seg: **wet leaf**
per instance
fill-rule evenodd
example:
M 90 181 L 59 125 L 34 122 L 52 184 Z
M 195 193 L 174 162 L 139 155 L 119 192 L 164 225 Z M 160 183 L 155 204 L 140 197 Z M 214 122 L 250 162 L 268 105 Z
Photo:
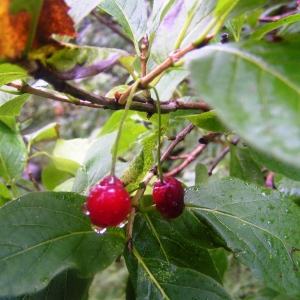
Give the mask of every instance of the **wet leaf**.
M 0 209 L 0 225 L 2 229 L 0 233 L 0 254 L 0 264 L 2 272 L 0 274 L 0 297 L 16 296 L 36 292 L 43 289 L 49 284 L 50 280 L 63 271 L 71 268 L 76 269 L 80 277 L 92 277 L 95 273 L 108 267 L 116 258 L 122 252 L 126 239 L 120 229 L 112 229 L 101 235 L 96 234 L 91 228 L 89 218 L 81 212 L 81 206 L 87 199 L 75 193 L 53 192 L 41 192 L 29 194 L 17 200 L 9 202 Z
M 300 54 L 299 35 L 286 36 L 282 42 L 272 43 L 264 41 L 254 42 L 249 41 L 234 44 L 214 45 L 205 47 L 190 54 L 187 59 L 194 86 L 204 100 L 215 109 L 222 122 L 230 128 L 236 130 L 248 144 L 263 152 L 267 151 L 276 158 L 291 165 L 300 167 L 300 141 L 299 110 L 300 76 L 297 70 L 300 63 L 298 58 Z M 282 58 L 278 65 L 278 57 Z
M 188 188 L 185 196 L 186 210 L 190 211 L 200 222 L 210 228 L 213 240 L 217 243 L 217 240 L 233 253 L 236 259 L 250 269 L 253 275 L 269 287 L 289 296 L 300 297 L 300 273 L 296 271 L 300 262 L 300 253 L 296 251 L 292 252 L 293 247 L 300 249 L 299 230 L 300 208 L 279 192 L 259 187 L 229 178 L 230 179 L 214 180 L 205 185 Z
M 300 202 L 300 182 L 298 181 L 294 181 L 280 174 L 275 174 L 274 179 L 274 184 L 277 190 L 281 192 L 299 204 Z
M 74 269 L 69 269 L 62 272 L 50 280 L 48 286 L 44 289 L 36 293 L 31 294 L 23 295 L 17 298 L 13 298 L 13 300 L 36 300 L 59 299 L 63 294 L 65 299 L 66 300 L 88 300 L 88 289 L 91 282 L 93 278 L 80 278 L 78 275 L 78 271 Z M 49 281 L 47 277 L 44 281 Z
M 145 299 L 151 295 L 151 299 L 183 299 L 187 295 L 192 299 L 206 300 L 207 299 L 220 299 L 218 300 L 232 299 L 230 295 L 226 292 L 222 286 L 209 277 L 190 269 L 177 267 L 171 264 L 155 259 L 144 259 L 139 262 L 137 272 L 139 279 L 136 288 L 136 299 L 140 300 Z

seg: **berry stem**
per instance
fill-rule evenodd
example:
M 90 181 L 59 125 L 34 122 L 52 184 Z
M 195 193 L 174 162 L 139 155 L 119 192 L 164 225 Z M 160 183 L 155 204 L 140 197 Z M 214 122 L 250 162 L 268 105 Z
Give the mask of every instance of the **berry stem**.
M 159 96 L 156 88 L 154 87 L 153 89 L 155 93 L 157 100 L 157 104 L 158 122 L 158 132 L 157 137 L 158 141 L 157 150 L 157 167 L 159 178 L 162 184 L 164 184 L 164 179 L 162 170 L 161 157 L 161 149 L 160 145 L 161 141 L 161 109 Z
M 115 176 L 115 169 L 117 158 L 118 148 L 121 136 L 122 131 L 128 112 L 132 102 L 133 96 L 140 82 L 140 79 L 137 79 L 133 85 L 128 98 L 126 104 L 121 121 L 119 127 L 117 135 L 115 142 L 114 147 L 112 158 L 111 170 L 110 174 L 111 176 Z

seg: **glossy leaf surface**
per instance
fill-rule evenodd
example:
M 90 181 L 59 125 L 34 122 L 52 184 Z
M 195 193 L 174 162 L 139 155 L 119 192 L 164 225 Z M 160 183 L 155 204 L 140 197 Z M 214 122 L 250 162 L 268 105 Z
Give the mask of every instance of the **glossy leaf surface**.
M 271 155 L 290 164 L 300 166 L 300 143 L 299 110 L 300 76 L 298 70 L 300 63 L 298 58 L 300 53 L 299 35 L 286 37 L 282 42 L 272 43 L 263 41 L 257 42 L 245 42 L 233 44 L 214 45 L 195 51 L 188 56 L 188 66 L 191 71 L 192 79 L 195 87 L 203 99 L 216 110 L 222 122 L 230 128 L 235 130 L 251 145 L 264 152 L 267 148 Z M 280 57 L 280 64 L 277 63 Z
M 271 288 L 290 296 L 300 297 L 300 274 L 296 271 L 300 262 L 300 255 L 298 251 L 290 252 L 294 247 L 299 249 L 300 245 L 299 232 L 300 208 L 287 198 L 278 192 L 248 184 L 241 181 L 232 178 L 212 181 L 205 185 L 187 189 L 185 198 L 186 208 L 201 222 L 211 229 L 213 239 L 234 253 L 235 258 L 240 262 L 250 268 L 254 276 Z
M 41 192 L 29 194 L 5 205 L 0 210 L 0 227 L 6 229 L 0 232 L 0 254 L 0 264 L 2 272 L 0 274 L 0 296 L 14 296 L 36 292 L 46 287 L 52 278 L 64 270 L 70 268 L 76 268 L 80 276 L 91 277 L 98 271 L 104 269 L 112 263 L 121 252 L 126 242 L 125 238 L 121 231 L 117 229 L 108 230 L 104 235 L 98 235 L 92 230 L 90 224 L 90 219 L 81 212 L 81 207 L 87 198 L 74 193 Z
M 168 263 L 154 259 L 146 259 L 141 263 L 139 263 L 137 273 L 140 279 L 137 284 L 136 293 L 138 300 L 147 299 L 183 299 L 187 295 L 193 299 L 205 300 L 208 299 L 214 299 L 219 300 L 232 299 L 230 295 L 225 291 L 223 287 L 212 279 L 196 271 L 184 268 L 180 268 Z

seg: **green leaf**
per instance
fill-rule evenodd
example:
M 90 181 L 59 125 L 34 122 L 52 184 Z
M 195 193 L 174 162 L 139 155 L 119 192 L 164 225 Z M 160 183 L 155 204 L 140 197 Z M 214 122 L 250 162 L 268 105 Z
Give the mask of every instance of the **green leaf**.
M 263 188 L 230 178 L 211 181 L 206 185 L 198 186 L 187 189 L 185 197 L 186 209 L 191 213 L 209 228 L 215 241 L 217 237 L 223 240 L 223 244 L 234 253 L 235 258 L 250 269 L 255 277 L 271 288 L 290 296 L 300 297 L 300 273 L 295 270 L 300 262 L 300 253 L 296 251 L 291 253 L 293 247 L 300 249 L 299 230 L 300 208 L 287 198 L 278 192 Z
M 5 84 L 17 79 L 22 79 L 30 77 L 25 70 L 15 65 L 8 63 L 4 63 L 0 64 L 0 87 Z
M 272 156 L 269 154 L 264 153 L 251 148 L 249 149 L 250 153 L 254 160 L 255 160 L 261 165 L 269 170 L 283 175 L 293 180 L 300 181 L 300 167 L 292 166 L 294 165 L 289 165 Z
M 288 297 L 285 295 L 283 295 L 269 288 L 263 288 L 254 294 L 250 295 L 243 299 L 248 300 L 295 300 L 300 298 Z
M 17 127 L 16 119 L 14 117 L 10 116 L 2 116 L 4 117 L 0 117 L 0 122 L 2 122 L 3 123 L 13 131 L 17 133 L 21 132 L 20 131 L 18 125 Z
M 26 137 L 30 142 L 32 144 L 37 143 L 43 141 L 55 140 L 56 139 L 60 136 L 59 135 L 60 124 L 56 123 L 51 123 L 40 129 L 30 134 L 26 135 Z
M 227 15 L 232 11 L 234 7 L 239 1 L 240 0 L 218 0 L 217 4 L 214 11 L 214 17 L 222 17 L 223 15 Z
M 264 180 L 262 172 L 260 166 L 256 162 L 251 156 L 249 152 L 249 149 L 245 148 L 240 148 L 240 147 L 229 144 L 230 150 L 230 176 L 238 178 L 244 181 L 247 181 L 256 184 L 260 185 L 264 185 Z
M 228 16 L 228 20 L 229 19 L 242 15 L 244 13 L 249 13 L 250 11 L 262 6 L 268 2 L 268 0 L 242 0 L 237 3 L 229 14 Z
M 79 139 L 66 140 L 58 139 L 57 141 L 52 155 L 47 154 L 51 159 L 56 168 L 59 170 L 67 172 L 73 175 L 75 175 L 78 169 L 82 164 L 88 148 L 90 147 L 90 143 L 87 139 L 83 139 L 77 138 Z
M 155 86 L 159 95 L 161 101 L 166 100 L 164 101 L 169 101 L 173 96 L 174 91 L 180 82 L 181 82 L 188 76 L 189 72 L 186 70 L 180 69 L 176 70 L 173 70 L 166 72 Z M 155 92 L 154 94 L 151 90 L 152 94 L 151 92 L 153 98 L 156 99 Z
M 57 186 L 55 187 L 53 191 L 58 192 L 71 192 L 73 188 L 75 180 L 75 178 L 73 177 L 71 178 L 70 178 L 66 180 Z
M 200 1 L 199 5 L 197 7 L 186 34 L 184 39 L 181 45 L 181 47 L 185 47 L 189 45 L 199 37 L 201 33 L 205 30 L 210 21 L 211 21 L 214 10 L 217 3 L 217 0 L 212 0 L 208 1 Z M 186 2 L 185 5 L 187 5 Z
M 220 283 L 222 282 L 221 278 L 207 249 L 215 247 L 210 239 L 209 232 L 205 226 L 200 224 L 187 209 L 181 216 L 175 219 L 167 219 L 161 216 L 161 214 L 154 209 L 151 213 L 137 215 L 135 220 L 132 241 L 134 246 L 140 254 L 142 260 L 152 258 L 161 260 L 183 268 L 189 268 L 208 276 Z M 135 258 L 130 253 L 125 253 L 126 264 L 129 266 L 129 272 L 132 273 L 137 267 Z M 134 286 L 139 279 L 131 274 Z
M 13 98 L 12 99 L 5 102 L 1 105 L 0 106 L 0 116 L 19 116 L 21 111 L 21 109 L 26 101 L 28 100 L 31 95 L 27 94 L 24 94 Z
M 228 299 L 232 299 L 230 295 L 226 292 L 222 286 L 209 277 L 190 269 L 177 267 L 171 264 L 155 259 L 144 259 L 139 262 L 137 273 L 139 279 L 137 283 L 136 292 L 137 298 L 138 300 L 145 299 L 184 299 L 187 295 L 191 299 L 197 299 L 201 300 L 212 299 L 218 299 L 223 300 Z M 139 255 L 136 251 L 135 255 Z
M 135 46 L 136 51 L 139 55 L 139 48 L 138 43 L 145 34 L 147 25 L 147 11 L 146 6 L 144 1 L 134 0 L 112 0 L 103 0 L 99 5 L 99 7 L 109 14 L 116 18 L 116 20 L 120 23 L 128 37 L 132 40 Z
M 262 26 L 251 34 L 249 39 L 252 40 L 258 41 L 258 40 L 262 39 L 263 36 L 269 32 L 274 30 L 285 25 L 291 24 L 300 20 L 300 14 L 295 14 L 284 18 L 282 18 L 274 22 L 271 22 Z
M 128 53 L 122 50 L 117 49 L 82 46 L 78 46 L 71 44 L 62 44 L 62 42 L 58 48 L 52 45 L 47 45 L 30 52 L 29 58 L 35 60 L 39 60 L 53 73 L 59 78 L 63 80 L 68 80 L 88 77 L 96 75 L 100 73 L 118 61 L 119 57 L 128 55 Z
M 63 181 L 68 178 L 69 175 L 68 172 L 62 171 L 57 169 L 54 164 L 49 164 L 43 168 L 41 176 L 42 178 L 42 183 L 47 190 L 52 190 Z
M 87 198 L 74 193 L 41 192 L 29 194 L 17 200 L 9 202 L 0 209 L 0 225 L 2 229 L 0 233 L 0 251 L 1 255 L 0 260 L 1 271 L 0 276 L 0 297 L 16 296 L 36 292 L 45 288 L 53 277 L 70 268 L 77 269 L 79 277 L 92 277 L 95 273 L 108 267 L 117 257 L 122 252 L 126 239 L 120 229 L 113 228 L 101 235 L 96 234 L 91 228 L 89 218 L 81 212 L 81 206 Z
M 206 168 L 205 165 L 199 163 L 196 165 L 195 172 L 195 184 L 201 184 L 207 182 L 209 180 L 209 176 Z
M 151 44 L 156 31 L 159 26 L 170 9 L 173 7 L 174 3 L 176 4 L 179 0 L 172 0 L 168 1 L 154 1 L 153 3 L 153 7 L 151 15 L 149 16 L 148 27 L 147 29 L 149 37 L 150 44 Z
M 294 181 L 279 174 L 275 174 L 274 179 L 274 183 L 277 190 L 281 192 L 293 200 L 297 202 L 295 203 L 299 203 L 300 199 L 300 182 L 298 181 Z
M 138 115 L 134 112 L 129 112 L 124 125 L 122 132 L 118 150 L 118 155 L 120 155 L 124 152 L 130 147 L 132 143 L 134 143 L 138 136 L 147 131 L 146 127 L 140 122 Z M 118 130 L 123 115 L 123 111 L 118 111 L 113 113 L 109 119 L 104 125 L 101 131 L 99 137 L 104 135 L 112 132 Z
M 299 112 L 300 74 L 297 70 L 300 68 L 300 62 L 298 58 L 300 54 L 300 44 L 298 35 L 293 35 L 285 38 L 282 43 L 270 43 L 265 41 L 253 42 L 249 41 L 233 44 L 214 45 L 205 47 L 187 55 L 188 66 L 191 72 L 192 83 L 202 98 L 215 109 L 222 122 L 229 127 L 236 130 L 248 144 L 263 152 L 267 151 L 273 156 L 292 165 L 300 166 L 300 139 Z M 281 58 L 279 63 L 277 57 Z
M 4 179 L 7 184 L 11 184 L 16 181 L 20 178 L 25 167 L 27 157 L 27 153 L 26 148 L 21 136 L 17 133 L 8 128 L 4 123 L 0 122 L 0 178 Z
M 68 12 L 68 13 L 72 18 L 75 23 L 75 25 L 79 24 L 79 22 L 91 12 L 101 1 L 102 0 L 87 0 L 83 1 L 77 0 L 66 0 L 67 5 L 71 7 L 71 8 Z
M 12 199 L 12 197 L 9 191 L 3 182 L 0 181 L 0 207 L 4 205 L 4 204 Z
M 218 248 L 214 249 L 209 249 L 209 252 L 214 263 L 222 280 L 223 280 L 224 277 L 228 267 L 228 252 L 223 248 Z
M 171 53 L 174 49 L 173 48 L 180 32 L 182 29 L 182 25 L 186 18 L 186 13 L 184 5 L 182 0 L 181 0 L 168 12 L 162 22 L 158 28 L 156 32 L 152 43 L 150 56 L 149 58 L 149 62 L 147 62 L 147 68 L 150 72 L 156 65 L 152 63 L 152 60 L 158 65 L 164 61 Z
M 124 92 L 128 89 L 129 86 L 127 85 L 120 85 L 118 86 L 117 86 L 113 88 L 107 93 L 106 93 L 105 97 L 114 98 L 115 96 L 115 92 L 119 92 L 120 94 Z M 106 125 L 107 121 L 104 125 L 104 127 L 108 127 Z M 115 114 L 118 112 L 113 113 Z M 111 118 L 110 116 L 110 118 L 109 121 Z M 103 129 L 102 130 L 103 132 Z
M 39 300 L 56 299 L 60 299 L 63 294 L 65 300 L 88 300 L 88 289 L 91 282 L 93 278 L 82 278 L 78 277 L 78 270 L 74 269 L 69 269 L 62 272 L 56 276 L 50 281 L 48 286 L 44 289 L 38 292 L 33 294 L 29 294 L 21 296 L 12 300 Z M 4 298 L 7 299 L 13 299 L 9 298 Z
M 154 163 L 153 150 L 155 149 L 157 141 L 157 133 L 155 133 L 142 139 L 143 148 L 137 155 L 130 164 L 122 176 L 121 181 L 125 184 L 128 191 L 136 190 L 146 174 L 147 174 Z M 165 128 L 162 129 L 162 135 L 165 131 Z
M 116 132 L 114 132 L 100 137 L 94 141 L 90 147 L 87 151 L 82 165 L 78 170 L 76 174 L 73 190 L 78 193 L 84 194 L 88 191 L 108 173 L 110 169 L 112 157 L 111 153 L 111 149 L 115 141 L 116 136 Z
M 203 129 L 215 132 L 224 132 L 228 131 L 225 126 L 221 123 L 216 113 L 216 111 L 212 110 L 210 111 L 195 115 L 186 115 L 181 117 L 181 118 L 185 118 L 187 119 L 198 127 L 202 128 Z

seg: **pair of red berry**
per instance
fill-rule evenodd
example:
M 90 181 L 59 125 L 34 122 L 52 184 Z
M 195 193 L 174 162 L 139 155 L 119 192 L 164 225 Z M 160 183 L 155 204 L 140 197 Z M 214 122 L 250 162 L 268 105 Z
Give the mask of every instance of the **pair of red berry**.
M 86 205 L 86 208 L 91 219 L 91 223 L 105 229 L 108 226 L 116 226 L 124 220 L 129 212 L 131 207 L 130 200 L 130 196 L 123 186 L 122 182 L 114 176 L 106 176 L 100 183 L 90 190 Z M 156 205 L 157 210 L 164 216 L 168 218 L 176 218 L 184 211 L 184 191 L 180 182 L 176 178 L 171 178 L 166 178 L 162 181 L 160 180 L 155 183 L 153 189 L 153 200 Z

